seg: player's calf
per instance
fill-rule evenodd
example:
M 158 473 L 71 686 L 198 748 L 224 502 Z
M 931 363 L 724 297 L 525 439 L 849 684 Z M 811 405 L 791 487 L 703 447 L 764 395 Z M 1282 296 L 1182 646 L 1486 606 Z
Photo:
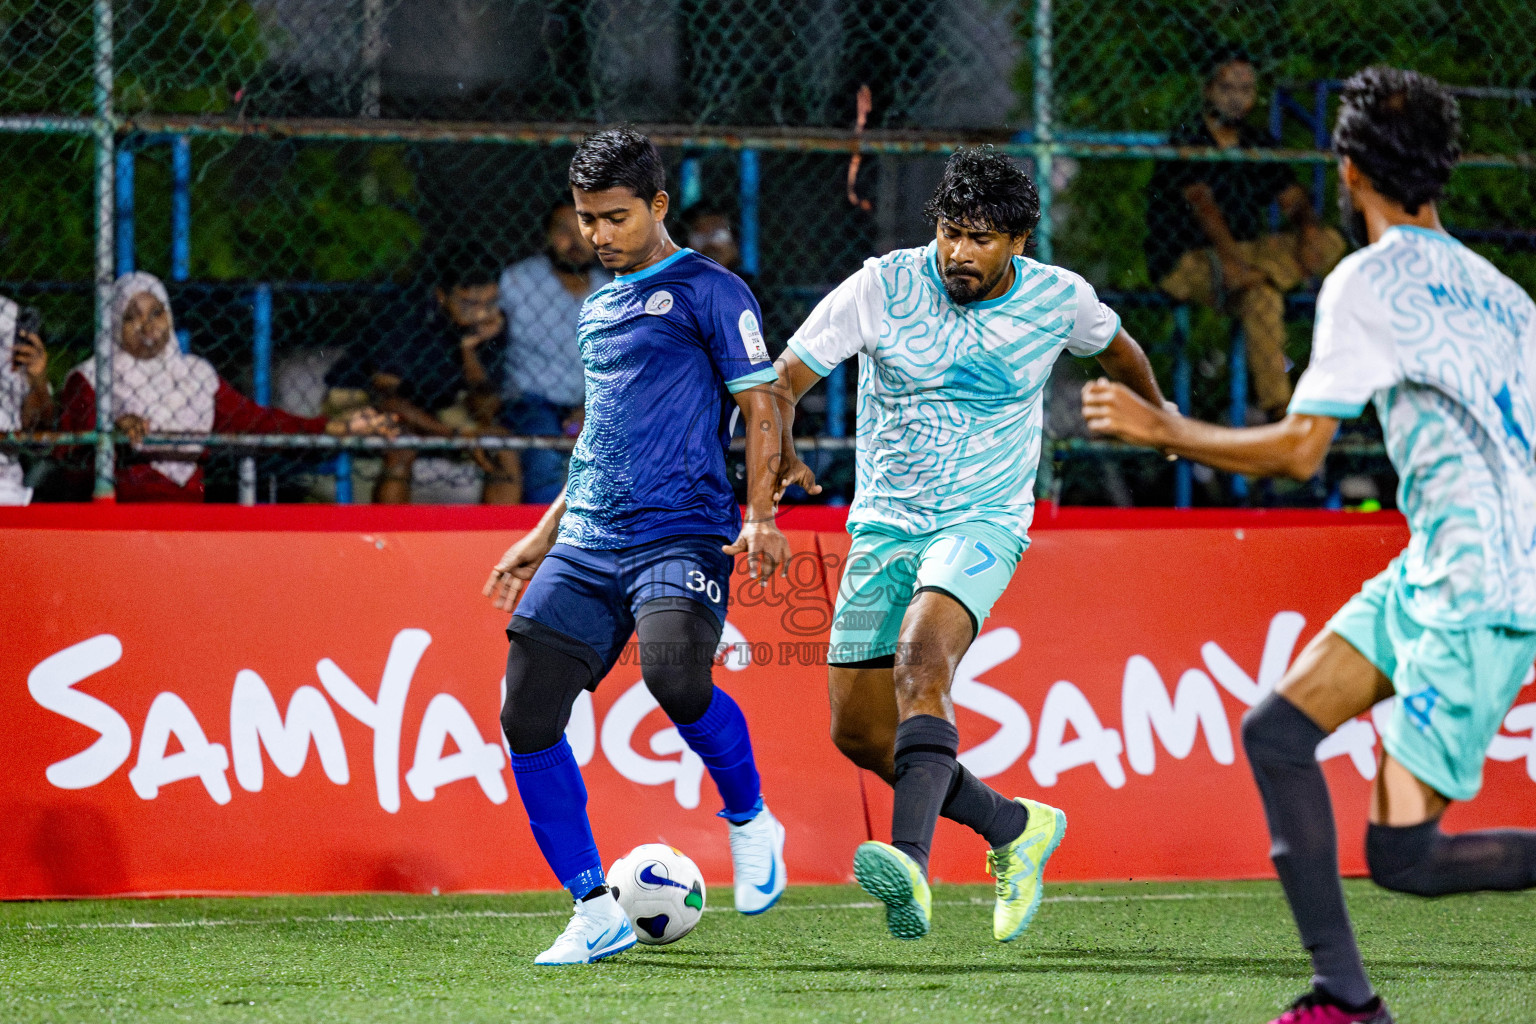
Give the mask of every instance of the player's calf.
M 1482 890 L 1520 890 L 1536 887 L 1536 831 L 1505 829 L 1446 835 L 1440 831 L 1437 819 L 1417 825 L 1401 827 L 1370 824 L 1366 842 L 1367 861 L 1372 879 L 1383 888 L 1427 897 Z

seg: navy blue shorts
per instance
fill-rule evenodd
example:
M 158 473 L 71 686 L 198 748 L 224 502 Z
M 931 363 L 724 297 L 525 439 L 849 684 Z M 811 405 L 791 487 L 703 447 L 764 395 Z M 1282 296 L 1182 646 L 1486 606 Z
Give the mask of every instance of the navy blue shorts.
M 637 613 L 648 604 L 647 612 L 676 609 L 705 612 L 723 628 L 729 596 L 729 582 L 735 560 L 720 549 L 728 541 L 708 536 L 681 536 L 662 539 L 618 550 L 586 549 L 556 543 L 525 589 L 506 632 L 536 640 L 584 662 L 592 672 L 589 690 L 613 668 L 635 628 Z

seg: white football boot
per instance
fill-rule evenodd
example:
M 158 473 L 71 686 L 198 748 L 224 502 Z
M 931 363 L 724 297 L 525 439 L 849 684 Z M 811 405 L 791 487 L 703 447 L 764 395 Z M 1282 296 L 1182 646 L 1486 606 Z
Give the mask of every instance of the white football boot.
M 765 805 L 756 816 L 744 824 L 728 824 L 729 838 L 733 861 L 735 910 L 746 915 L 758 915 L 770 909 L 784 892 L 787 883 L 784 857 L 785 829 Z
M 610 891 L 597 898 L 577 903 L 572 918 L 557 940 L 534 960 L 537 965 L 565 965 L 588 964 L 622 952 L 636 945 L 637 938 L 628 918 Z

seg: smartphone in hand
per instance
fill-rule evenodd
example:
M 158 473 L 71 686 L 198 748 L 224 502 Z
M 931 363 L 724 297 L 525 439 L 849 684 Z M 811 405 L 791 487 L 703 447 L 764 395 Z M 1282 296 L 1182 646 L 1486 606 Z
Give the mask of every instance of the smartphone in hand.
M 16 323 L 16 330 L 18 334 L 25 333 L 41 337 L 42 319 L 42 312 L 35 306 L 24 306 L 19 308 Z
M 36 338 L 41 338 L 42 315 L 38 307 L 26 306 L 19 309 L 15 325 L 16 335 L 13 345 L 11 364 L 12 370 L 19 373 L 26 372 L 23 353 L 19 346 L 24 344 L 30 349 L 33 343 L 21 336 L 26 335 Z

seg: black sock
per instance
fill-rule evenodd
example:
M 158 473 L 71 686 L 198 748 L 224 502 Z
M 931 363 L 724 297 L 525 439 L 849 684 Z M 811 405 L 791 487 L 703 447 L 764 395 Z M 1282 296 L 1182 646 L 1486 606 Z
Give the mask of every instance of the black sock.
M 1314 751 L 1327 734 L 1290 702 L 1273 693 L 1252 709 L 1243 720 L 1242 739 L 1262 799 L 1272 841 L 1271 856 L 1314 970 L 1313 985 L 1343 1003 L 1354 1006 L 1368 1003 L 1375 994 L 1365 974 L 1344 901 L 1338 865 L 1336 833 L 1328 788 Z
M 895 746 L 895 790 L 892 826 L 892 844 L 919 864 L 926 876 L 933 835 L 941 808 L 946 801 L 959 768 L 957 760 L 958 734 L 954 725 L 937 716 L 917 715 L 900 723 L 897 728 Z
M 1028 822 L 1028 813 L 1023 805 L 1004 797 L 957 763 L 958 770 L 941 811 L 942 816 L 968 827 L 979 834 L 994 849 L 1007 845 L 1023 834 Z
M 1536 887 L 1536 831 L 1508 829 L 1446 835 L 1440 831 L 1437 820 L 1413 826 L 1396 827 L 1371 824 L 1368 829 L 1366 851 L 1372 879 L 1385 888 L 1425 896 L 1484 890 L 1519 890 Z
M 609 888 L 605 885 L 599 885 L 590 890 L 577 901 L 583 903 L 600 897 L 609 893 Z

